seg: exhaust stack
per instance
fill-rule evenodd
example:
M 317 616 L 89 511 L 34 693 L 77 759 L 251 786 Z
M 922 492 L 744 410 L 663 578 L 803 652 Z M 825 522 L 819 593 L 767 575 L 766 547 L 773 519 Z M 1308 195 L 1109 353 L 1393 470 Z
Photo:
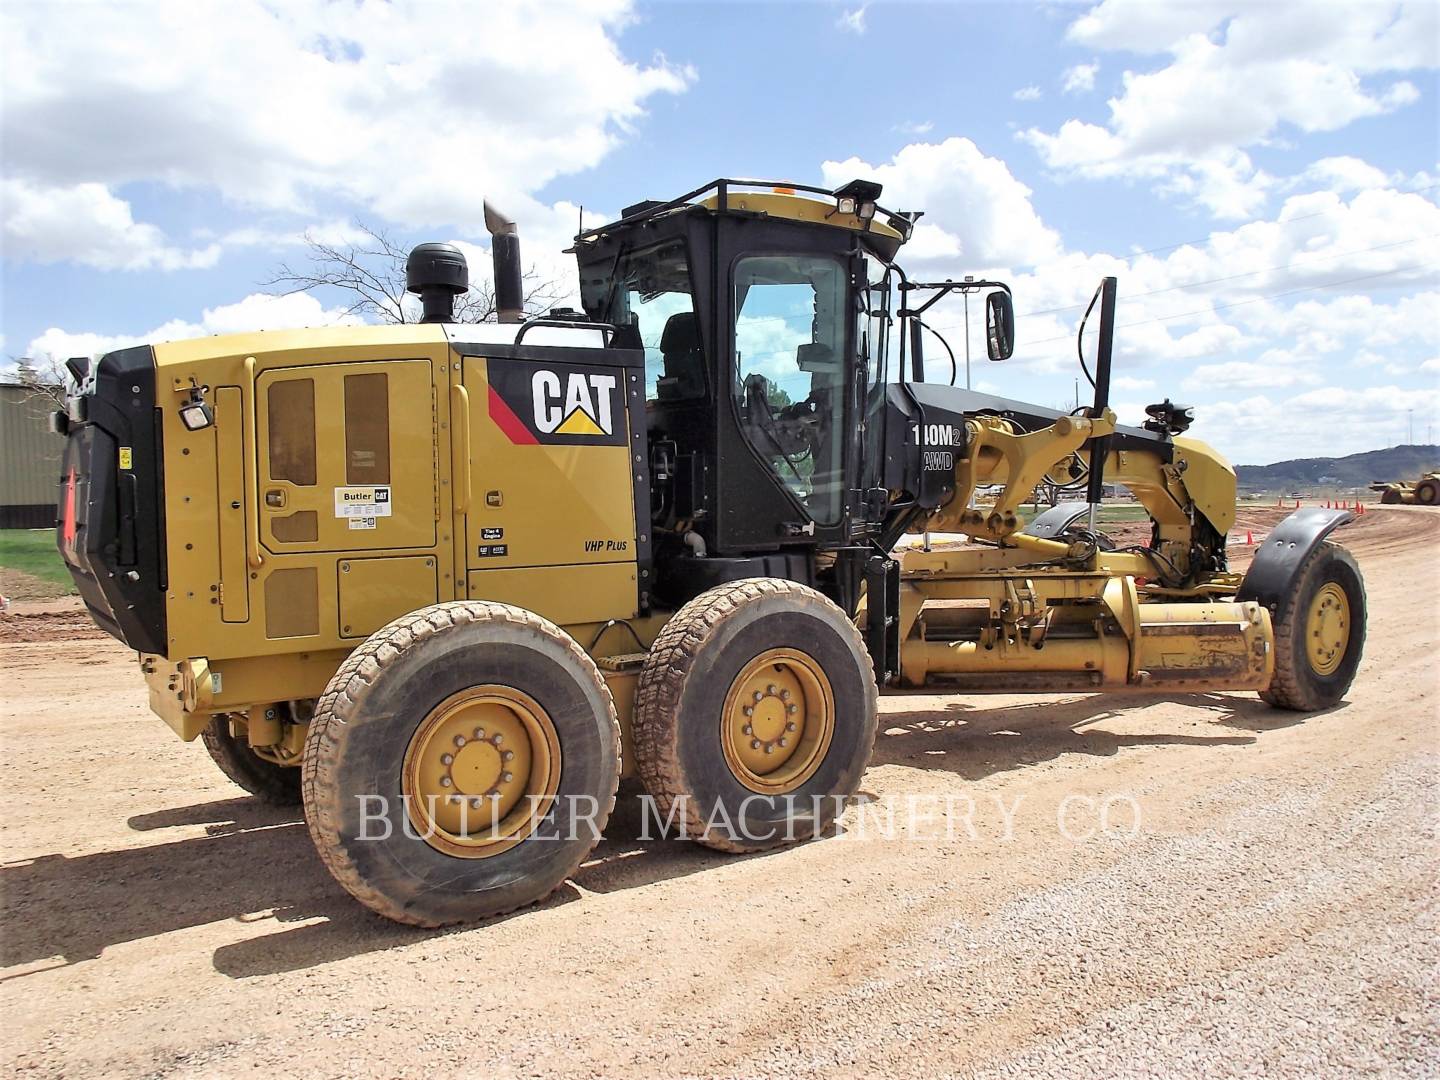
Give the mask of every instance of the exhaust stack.
M 522 274 L 517 225 L 502 214 L 487 201 L 483 205 L 485 226 L 492 238 L 495 301 L 498 323 L 521 323 L 524 318 Z

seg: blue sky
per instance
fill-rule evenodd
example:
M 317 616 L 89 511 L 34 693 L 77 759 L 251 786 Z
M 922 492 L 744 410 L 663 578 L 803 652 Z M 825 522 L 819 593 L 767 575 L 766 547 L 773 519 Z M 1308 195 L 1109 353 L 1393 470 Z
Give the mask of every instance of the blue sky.
M 1198 406 L 1197 432 L 1237 461 L 1254 462 L 1389 446 L 1440 421 L 1440 194 L 1436 3 L 1277 4 L 1111 0 L 1098 4 L 552 3 L 474 4 L 297 1 L 275 10 L 239 0 L 227 5 L 110 4 L 6 5 L 3 14 L 3 354 L 87 354 L 132 341 L 336 320 L 337 296 L 267 296 L 263 283 L 281 261 L 297 259 L 306 229 L 343 241 L 360 219 L 410 242 L 439 238 L 473 244 L 472 269 L 485 271 L 479 200 L 489 196 L 519 220 L 526 256 L 552 275 L 569 275 L 562 249 L 583 203 L 591 220 L 642 198 L 675 195 L 717 175 L 781 177 L 830 184 L 864 174 L 886 183 L 885 203 L 928 212 L 906 258 L 926 275 L 1001 274 L 1014 285 L 1022 317 L 1014 361 L 976 365 L 977 386 L 1054 405 L 1073 393 L 1075 309 L 1105 272 L 1120 276 L 1118 403 L 1124 420 L 1163 395 Z M 957 326 L 959 306 L 938 321 Z

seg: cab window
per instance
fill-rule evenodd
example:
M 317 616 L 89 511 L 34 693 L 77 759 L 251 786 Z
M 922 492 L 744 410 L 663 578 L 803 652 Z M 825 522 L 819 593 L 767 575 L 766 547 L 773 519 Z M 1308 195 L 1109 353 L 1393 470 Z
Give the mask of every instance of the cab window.
M 734 273 L 734 378 L 732 390 L 746 438 L 816 523 L 833 524 L 839 520 L 844 500 L 843 466 L 846 324 L 854 318 L 846 304 L 847 274 L 842 264 L 824 256 L 749 256 L 736 261 Z
M 624 256 L 616 266 L 615 277 L 599 282 L 604 319 L 625 330 L 621 341 L 645 349 L 646 403 L 694 400 L 706 396 L 706 383 L 703 353 L 684 242 L 676 241 Z

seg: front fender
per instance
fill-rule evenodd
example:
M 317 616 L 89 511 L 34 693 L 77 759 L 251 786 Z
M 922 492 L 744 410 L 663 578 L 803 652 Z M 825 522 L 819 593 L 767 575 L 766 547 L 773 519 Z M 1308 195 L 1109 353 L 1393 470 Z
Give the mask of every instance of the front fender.
M 1336 528 L 1353 520 L 1355 515 L 1347 510 L 1308 507 L 1298 510 L 1284 518 L 1259 547 L 1236 595 L 1236 601 L 1257 601 L 1270 610 L 1274 621 L 1278 622 L 1287 614 L 1294 592 L 1294 583 L 1305 560 Z

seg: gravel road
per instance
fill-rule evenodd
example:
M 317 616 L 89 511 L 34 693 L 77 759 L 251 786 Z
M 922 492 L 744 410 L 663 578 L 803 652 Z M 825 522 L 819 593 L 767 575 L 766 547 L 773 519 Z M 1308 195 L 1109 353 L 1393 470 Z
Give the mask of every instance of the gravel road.
M 622 803 L 602 845 L 570 886 L 542 905 L 477 927 L 428 933 L 392 926 L 358 908 L 321 869 L 298 815 L 259 807 L 225 782 L 198 744 L 180 744 L 147 710 L 130 654 L 53 611 L 0 633 L 0 774 L 6 801 L 0 832 L 0 1072 L 23 1076 L 487 1076 L 1243 1076 L 1440 1075 L 1437 793 L 1439 770 L 1440 512 L 1406 508 L 1369 513 L 1342 535 L 1366 571 L 1372 610 L 1366 659 L 1347 704 L 1310 718 L 1270 710 L 1252 695 L 883 697 L 881 735 L 859 799 L 833 838 L 743 859 L 654 836 L 633 797 Z

